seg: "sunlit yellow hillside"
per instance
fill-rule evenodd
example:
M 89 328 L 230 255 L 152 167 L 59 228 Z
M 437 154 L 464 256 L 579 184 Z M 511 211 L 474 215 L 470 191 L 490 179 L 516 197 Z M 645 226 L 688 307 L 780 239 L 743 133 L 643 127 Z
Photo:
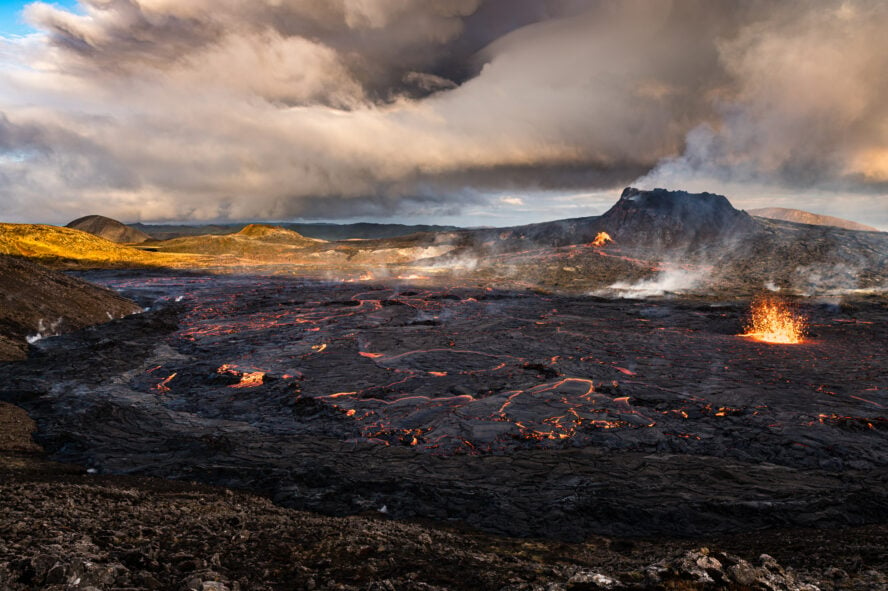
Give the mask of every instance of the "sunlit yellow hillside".
M 249 224 L 233 236 L 251 237 L 269 242 L 280 242 L 292 245 L 310 245 L 324 242 L 323 240 L 308 238 L 295 231 L 277 226 L 262 224 Z
M 188 236 L 164 241 L 147 243 L 142 247 L 165 253 L 186 253 L 211 256 L 226 255 L 250 259 L 273 260 L 285 258 L 303 249 L 321 244 L 323 241 L 307 238 L 297 232 L 274 226 L 251 224 L 236 234 Z
M 180 255 L 149 252 L 118 244 L 79 230 L 55 226 L 28 224 L 0 224 L 0 253 L 27 257 L 51 266 L 62 267 L 106 267 L 129 266 L 186 266 L 196 262 L 197 258 Z

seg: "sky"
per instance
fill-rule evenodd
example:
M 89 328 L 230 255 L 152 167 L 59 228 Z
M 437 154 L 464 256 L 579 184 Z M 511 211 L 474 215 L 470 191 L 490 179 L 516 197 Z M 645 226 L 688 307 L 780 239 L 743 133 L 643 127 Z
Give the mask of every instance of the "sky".
M 604 213 L 626 186 L 707 191 L 726 195 L 737 208 L 788 207 L 848 218 L 888 230 L 888 2 L 881 0 L 231 0 L 91 0 L 27 3 L 0 1 L 0 217 L 1 221 L 63 223 L 93 212 L 129 222 L 260 220 L 366 220 L 467 225 L 507 225 Z
M 13 35 L 24 35 L 31 34 L 36 32 L 35 28 L 25 20 L 22 13 L 24 6 L 28 3 L 18 0 L 0 0 L 0 35 L 8 36 Z M 76 10 L 78 4 L 76 0 L 65 0 L 51 3 L 56 6 L 72 10 Z

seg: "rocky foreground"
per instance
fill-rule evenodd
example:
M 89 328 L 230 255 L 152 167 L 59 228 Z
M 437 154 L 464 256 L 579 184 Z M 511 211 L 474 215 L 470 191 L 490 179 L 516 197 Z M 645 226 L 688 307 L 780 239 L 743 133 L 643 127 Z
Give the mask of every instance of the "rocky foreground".
M 90 475 L 81 467 L 48 462 L 29 436 L 35 425 L 16 407 L 0 403 L 0 588 L 8 591 L 89 589 L 256 590 L 302 589 L 379 590 L 507 589 L 512 590 L 678 589 L 794 590 L 885 589 L 887 527 L 873 526 L 834 531 L 816 530 L 773 531 L 709 540 L 642 540 L 591 538 L 580 544 L 496 537 L 462 529 L 388 520 L 384 514 L 334 518 L 282 508 L 257 495 L 194 484 L 155 479 Z

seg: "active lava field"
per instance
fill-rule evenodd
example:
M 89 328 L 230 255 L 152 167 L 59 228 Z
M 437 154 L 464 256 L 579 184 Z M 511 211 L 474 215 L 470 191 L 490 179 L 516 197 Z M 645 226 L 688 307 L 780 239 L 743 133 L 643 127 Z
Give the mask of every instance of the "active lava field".
M 342 283 L 290 278 L 115 271 L 88 273 L 87 279 L 109 287 L 149 308 L 147 312 L 74 334 L 38 342 L 29 361 L 0 366 L 4 397 L 26 407 L 38 420 L 40 442 L 59 459 L 79 462 L 101 472 L 152 474 L 263 490 L 282 504 L 340 514 L 377 510 L 395 516 L 456 520 L 499 533 L 578 539 L 593 532 L 635 535 L 729 531 L 776 525 L 844 525 L 885 520 L 888 506 L 888 451 L 885 447 L 888 397 L 888 310 L 881 299 L 861 297 L 840 303 L 802 300 L 796 310 L 808 323 L 800 344 L 770 344 L 744 335 L 749 313 L 749 300 L 662 299 L 626 300 L 464 287 L 434 287 L 386 283 Z

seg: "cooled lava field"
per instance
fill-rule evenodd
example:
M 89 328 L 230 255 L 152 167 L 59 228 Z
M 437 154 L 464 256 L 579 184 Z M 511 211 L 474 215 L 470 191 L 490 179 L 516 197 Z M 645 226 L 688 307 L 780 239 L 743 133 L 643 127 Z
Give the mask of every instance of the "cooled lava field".
M 87 273 L 89 280 L 112 288 L 148 308 L 144 313 L 34 344 L 27 362 L 0 364 L 0 398 L 23 406 L 39 424 L 38 441 L 58 460 L 81 463 L 99 472 L 153 475 L 260 490 L 284 505 L 337 514 L 380 512 L 395 517 L 457 521 L 498 533 L 576 540 L 592 534 L 646 535 L 744 531 L 773 526 L 836 526 L 884 522 L 888 516 L 888 372 L 888 308 L 880 297 L 798 302 L 798 311 L 809 319 L 808 335 L 800 345 L 774 345 L 743 336 L 748 300 L 678 299 L 626 300 L 475 288 L 324 282 L 296 278 L 116 271 Z

